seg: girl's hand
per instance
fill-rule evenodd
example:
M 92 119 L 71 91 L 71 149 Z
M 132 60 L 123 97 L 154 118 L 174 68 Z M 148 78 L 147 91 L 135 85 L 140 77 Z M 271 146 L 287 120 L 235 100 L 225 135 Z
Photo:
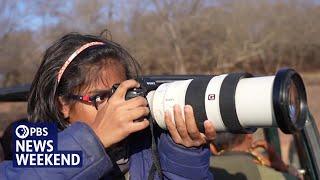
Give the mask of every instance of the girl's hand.
M 182 145 L 186 147 L 198 147 L 202 145 L 207 143 L 207 141 L 211 141 L 215 139 L 216 133 L 215 129 L 213 125 L 210 121 L 206 120 L 204 123 L 205 130 L 205 134 L 199 132 L 196 123 L 192 107 L 190 105 L 186 105 L 184 108 L 185 121 L 183 118 L 179 105 L 175 105 L 174 108 L 174 114 L 175 124 L 174 124 L 170 115 L 168 111 L 165 114 L 165 120 L 167 128 L 170 133 L 172 138 L 175 143 Z
M 125 97 L 127 90 L 135 87 L 139 87 L 139 83 L 134 80 L 127 80 L 122 82 L 109 100 L 104 102 L 98 110 L 95 120 L 91 126 L 96 134 L 99 138 L 105 148 L 107 148 L 114 144 L 119 142 L 125 138 L 129 135 L 134 132 L 139 131 L 145 128 L 149 125 L 149 121 L 143 117 L 149 115 L 149 109 L 146 104 L 148 104 L 146 99 L 142 97 L 136 97 L 129 100 L 125 101 Z M 144 118 L 142 121 L 138 120 L 138 119 Z

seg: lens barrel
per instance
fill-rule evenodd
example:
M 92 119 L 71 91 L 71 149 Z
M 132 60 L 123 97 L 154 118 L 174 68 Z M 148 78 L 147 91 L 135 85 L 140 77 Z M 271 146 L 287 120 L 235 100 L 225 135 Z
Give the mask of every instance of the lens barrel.
M 304 127 L 307 111 L 307 102 L 305 88 L 302 79 L 298 73 L 292 69 L 282 69 L 277 72 L 275 76 L 261 76 L 255 77 L 248 73 L 233 73 L 214 76 L 210 75 L 192 76 L 192 79 L 182 80 L 183 77 L 177 76 L 178 81 L 174 81 L 175 77 L 157 76 L 155 82 L 165 82 L 156 88 L 152 87 L 153 90 L 148 93 L 147 97 L 152 116 L 161 128 L 166 129 L 164 118 L 164 111 L 171 111 L 172 119 L 174 119 L 173 114 L 173 105 L 178 104 L 182 109 L 184 105 L 191 105 L 194 110 L 194 114 L 198 128 L 202 132 L 204 132 L 204 120 L 211 120 L 215 126 L 217 132 L 222 132 L 226 131 L 234 133 L 252 133 L 258 128 L 278 127 L 285 133 L 293 133 Z

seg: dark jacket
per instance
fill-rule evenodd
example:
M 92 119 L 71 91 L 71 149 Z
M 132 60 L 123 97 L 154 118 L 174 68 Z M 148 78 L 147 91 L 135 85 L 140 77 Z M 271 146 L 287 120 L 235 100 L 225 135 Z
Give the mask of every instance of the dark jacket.
M 77 122 L 58 134 L 58 150 L 79 150 L 83 152 L 83 166 L 80 168 L 12 168 L 12 161 L 5 161 L 0 164 L 0 179 L 12 179 L 17 180 L 21 179 L 26 180 L 30 179 L 34 180 L 39 179 L 53 180 L 64 179 L 88 179 L 92 180 L 101 178 L 108 179 L 108 174 L 114 169 L 113 164 L 110 158 L 106 153 L 104 148 L 90 127 L 83 123 Z M 188 149 L 175 144 L 171 139 L 169 135 L 165 133 L 161 133 L 158 138 L 158 147 L 161 165 L 165 179 L 212 179 L 212 175 L 209 171 L 209 163 L 210 153 L 208 148 L 200 148 Z M 130 179 L 137 179 L 142 180 L 147 179 L 150 168 L 152 164 L 150 145 L 145 137 L 141 136 L 139 141 L 132 144 L 131 154 L 129 159 L 130 165 L 129 169 Z

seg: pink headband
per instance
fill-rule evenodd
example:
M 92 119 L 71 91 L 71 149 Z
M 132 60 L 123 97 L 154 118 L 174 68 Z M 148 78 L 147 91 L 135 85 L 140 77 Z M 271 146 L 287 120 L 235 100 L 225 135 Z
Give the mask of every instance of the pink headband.
M 58 83 L 59 83 L 62 76 L 65 70 L 68 66 L 79 53 L 81 53 L 81 52 L 89 47 L 96 45 L 104 45 L 104 43 L 102 42 L 91 42 L 86 44 L 85 44 L 75 51 L 68 59 L 61 68 L 58 73 L 58 78 L 57 76 Z

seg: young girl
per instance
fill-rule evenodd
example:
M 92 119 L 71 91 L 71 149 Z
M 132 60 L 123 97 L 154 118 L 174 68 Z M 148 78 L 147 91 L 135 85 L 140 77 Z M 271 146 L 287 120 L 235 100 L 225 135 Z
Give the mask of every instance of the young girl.
M 74 177 L 84 179 L 91 178 L 95 179 L 99 178 L 112 179 L 128 172 L 131 179 L 147 179 L 152 165 L 150 137 L 142 133 L 148 131 L 149 121 L 145 118 L 149 113 L 146 98 L 138 97 L 126 101 L 124 97 L 128 89 L 139 87 L 139 83 L 133 79 L 139 77 L 139 65 L 130 54 L 117 43 L 99 37 L 72 33 L 64 36 L 48 48 L 32 84 L 28 102 L 28 120 L 35 122 L 47 121 L 57 123 L 60 130 L 66 131 L 71 138 L 61 138 L 59 134 L 59 139 L 64 145 L 59 142 L 58 150 L 69 150 L 68 141 L 72 144 L 79 144 L 84 154 L 83 169 L 70 177 L 68 170 L 54 170 L 55 173 L 60 173 L 61 177 L 66 178 Z M 166 113 L 165 118 L 169 133 L 163 132 L 157 134 L 157 145 L 163 178 L 168 179 L 211 179 L 212 177 L 209 171 L 209 159 L 210 153 L 206 145 L 206 140 L 212 140 L 215 136 L 215 131 L 213 126 L 209 121 L 205 122 L 205 134 L 200 133 L 197 128 L 191 106 L 185 106 L 182 111 L 178 106 L 174 106 L 174 124 L 170 118 L 170 114 Z M 119 83 L 121 84 L 111 97 L 111 86 Z M 93 147 L 86 146 L 97 138 L 99 143 L 95 143 Z M 90 159 L 92 151 L 96 151 L 99 156 Z M 118 158 L 114 156 L 123 156 L 121 163 Z M 104 147 L 108 153 L 101 153 Z M 132 134 L 136 138 L 128 138 Z M 96 148 L 90 151 L 86 148 Z M 185 120 L 181 114 L 185 114 Z M 120 152 L 128 152 L 120 155 Z

